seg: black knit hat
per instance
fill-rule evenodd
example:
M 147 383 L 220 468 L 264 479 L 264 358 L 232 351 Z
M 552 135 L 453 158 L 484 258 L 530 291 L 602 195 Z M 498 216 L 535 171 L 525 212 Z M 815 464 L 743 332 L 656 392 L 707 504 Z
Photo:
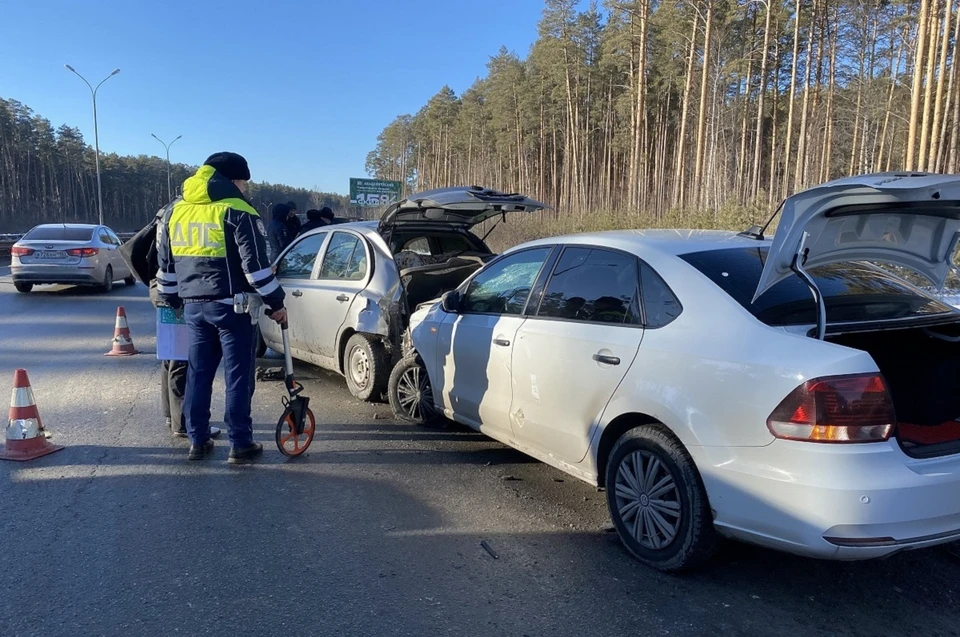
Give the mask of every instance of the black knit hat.
M 212 167 L 223 176 L 230 180 L 240 180 L 249 181 L 251 177 L 250 171 L 246 160 L 243 156 L 232 152 L 218 152 L 207 158 L 204 164 Z

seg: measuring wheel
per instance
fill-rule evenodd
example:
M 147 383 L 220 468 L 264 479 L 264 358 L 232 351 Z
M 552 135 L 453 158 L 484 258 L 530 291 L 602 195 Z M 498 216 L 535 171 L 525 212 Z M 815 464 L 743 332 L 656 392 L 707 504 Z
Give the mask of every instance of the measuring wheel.
M 275 436 L 276 443 L 281 453 L 289 457 L 295 457 L 304 453 L 309 447 L 313 439 L 315 431 L 315 418 L 313 413 L 308 407 L 303 410 L 302 419 L 298 418 L 297 410 L 288 403 L 287 407 L 277 424 Z
M 278 448 L 283 455 L 290 457 L 300 456 L 308 449 L 314 437 L 315 429 L 315 418 L 313 413 L 309 408 L 309 398 L 302 395 L 303 387 L 294 380 L 292 359 L 289 344 L 287 322 L 282 322 L 281 327 L 285 361 L 285 377 L 284 381 L 288 394 L 281 399 L 285 409 L 276 426 L 275 440 Z

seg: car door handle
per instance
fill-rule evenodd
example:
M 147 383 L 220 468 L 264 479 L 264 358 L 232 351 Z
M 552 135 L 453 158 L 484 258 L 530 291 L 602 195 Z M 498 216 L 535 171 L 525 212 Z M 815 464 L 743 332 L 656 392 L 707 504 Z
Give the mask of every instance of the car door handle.
M 593 360 L 599 363 L 614 366 L 618 365 L 622 362 L 619 357 L 600 354 L 593 354 Z
M 350 299 L 349 295 L 342 294 L 338 296 L 337 295 L 336 300 L 342 303 L 346 302 L 350 300 Z
M 495 338 L 493 341 L 494 344 L 498 346 L 505 347 L 509 347 L 511 343 L 510 342 L 509 340 L 501 338 Z
M 290 293 L 295 297 L 300 297 L 304 294 L 299 290 L 294 290 Z

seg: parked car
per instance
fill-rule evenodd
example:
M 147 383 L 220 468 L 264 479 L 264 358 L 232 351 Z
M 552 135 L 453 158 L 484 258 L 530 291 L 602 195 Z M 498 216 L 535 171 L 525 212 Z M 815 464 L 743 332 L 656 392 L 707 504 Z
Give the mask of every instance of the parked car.
M 11 273 L 15 288 L 22 293 L 30 293 L 35 285 L 48 284 L 93 285 L 109 293 L 115 281 L 121 279 L 128 285 L 134 285 L 136 280 L 118 251 L 121 241 L 111 229 L 105 226 L 82 224 L 43 224 L 35 227 L 14 244 L 11 251 L 12 256 Z
M 397 360 L 411 308 L 456 287 L 493 255 L 489 247 L 469 229 L 488 219 L 516 211 L 525 212 L 544 209 L 544 205 L 525 196 L 472 187 L 435 190 L 413 195 L 388 207 L 380 222 L 347 223 L 315 229 L 297 238 L 276 260 L 276 275 L 286 292 L 291 356 L 343 374 L 353 395 L 364 400 L 376 400 L 384 394 L 393 364 Z M 268 346 L 282 352 L 282 336 L 276 322 L 260 318 L 261 352 Z
M 960 312 L 872 262 L 881 261 L 916 270 L 939 287 L 952 267 L 960 233 L 960 176 L 883 174 L 846 179 L 803 192 L 787 200 L 772 242 L 757 230 L 743 234 L 703 231 L 625 231 L 546 239 L 521 245 L 491 261 L 453 292 L 417 311 L 411 320 L 412 350 L 394 369 L 389 396 L 398 416 L 417 423 L 444 415 L 605 490 L 610 514 L 622 543 L 641 561 L 666 571 L 695 567 L 709 556 L 719 535 L 807 556 L 849 560 L 878 557 L 960 539 Z

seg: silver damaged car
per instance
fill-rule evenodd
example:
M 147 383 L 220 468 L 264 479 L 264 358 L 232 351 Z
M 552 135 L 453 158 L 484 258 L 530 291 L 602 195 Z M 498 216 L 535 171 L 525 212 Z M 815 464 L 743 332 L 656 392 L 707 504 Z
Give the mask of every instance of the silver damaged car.
M 520 194 L 509 194 L 477 187 L 458 187 L 419 192 L 389 206 L 380 221 L 349 223 L 319 228 L 298 237 L 275 261 L 276 275 L 286 292 L 291 356 L 344 375 L 351 393 L 362 400 L 379 400 L 384 395 L 393 364 L 401 357 L 408 318 L 420 304 L 438 299 L 445 291 L 453 290 L 495 255 L 471 229 L 487 219 L 504 218 L 510 212 L 534 212 L 547 206 Z M 260 355 L 268 348 L 282 352 L 280 326 L 262 316 L 259 322 L 261 338 Z

